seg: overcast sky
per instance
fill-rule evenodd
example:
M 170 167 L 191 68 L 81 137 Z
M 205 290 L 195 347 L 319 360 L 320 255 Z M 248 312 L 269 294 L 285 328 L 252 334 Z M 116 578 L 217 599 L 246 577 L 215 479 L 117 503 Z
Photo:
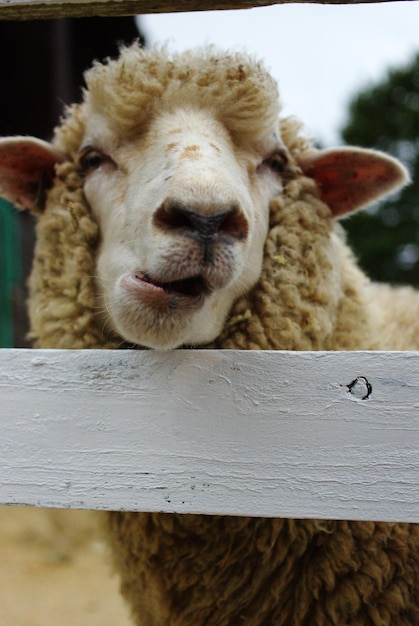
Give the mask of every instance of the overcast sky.
M 328 145 L 337 144 L 339 136 L 338 132 L 344 121 L 348 99 L 357 89 L 384 75 L 386 68 L 408 62 L 419 49 L 419 2 L 398 1 L 374 4 L 340 5 L 289 4 L 243 10 L 149 15 L 140 17 L 141 28 L 150 42 L 169 41 L 173 49 L 182 49 L 205 43 L 213 43 L 224 48 L 246 49 L 264 59 L 279 84 L 285 114 L 294 114 L 304 121 L 310 133 Z

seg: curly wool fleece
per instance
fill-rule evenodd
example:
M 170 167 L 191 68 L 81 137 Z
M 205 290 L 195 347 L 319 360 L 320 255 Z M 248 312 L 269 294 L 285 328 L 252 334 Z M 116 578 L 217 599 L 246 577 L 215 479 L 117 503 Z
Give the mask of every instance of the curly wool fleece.
M 419 623 L 419 529 L 416 525 L 360 522 L 268 519 L 116 512 L 107 514 L 107 535 L 135 623 L 141 626 L 331 626 L 412 626 Z M 270 223 L 261 278 L 252 291 L 234 304 L 222 334 L 214 341 L 213 348 L 310 350 L 365 349 L 413 349 L 419 346 L 418 322 L 411 320 L 410 332 L 385 332 L 387 311 L 378 303 L 381 296 L 389 298 L 385 288 L 373 289 L 355 264 L 326 205 L 319 200 L 315 183 L 300 172 L 296 161 L 310 146 L 298 136 L 299 126 L 291 120 L 282 120 L 281 134 L 295 162 L 294 175 L 287 183 L 283 194 L 271 202 Z M 84 127 L 86 105 L 73 107 L 57 134 L 56 144 L 71 157 L 57 168 L 59 180 L 50 193 L 45 213 L 40 216 L 35 260 L 31 279 L 30 315 L 37 346 L 47 348 L 118 348 L 124 340 L 110 335 L 97 321 L 97 303 L 95 283 L 95 254 L 101 236 L 86 204 L 74 159 Z M 170 82 L 158 59 L 150 68 L 149 98 L 162 97 Z M 246 59 L 231 77 L 232 83 L 246 93 L 246 65 L 251 93 L 259 68 Z M 110 91 L 113 84 L 102 65 L 87 75 L 88 89 Z M 132 78 L 128 62 L 121 60 L 111 64 L 112 76 L 132 91 Z M 195 67 L 181 79 L 203 87 L 209 84 L 203 67 Z M 212 78 L 222 99 L 228 70 L 212 67 Z M 126 125 L 129 106 L 120 120 L 113 110 L 114 123 Z M 252 113 L 256 102 L 250 97 Z M 159 86 L 162 74 L 166 83 Z

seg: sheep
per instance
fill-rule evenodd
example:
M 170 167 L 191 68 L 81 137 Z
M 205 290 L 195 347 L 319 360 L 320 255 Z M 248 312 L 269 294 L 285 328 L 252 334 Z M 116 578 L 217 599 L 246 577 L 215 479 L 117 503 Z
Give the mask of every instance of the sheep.
M 162 46 L 144 50 L 135 44 L 122 50 L 118 59 L 96 64 L 87 73 L 83 101 L 69 108 L 51 144 L 32 138 L 3 138 L 0 143 L 0 189 L 5 197 L 38 214 L 37 244 L 30 286 L 31 332 L 37 346 L 45 348 L 124 348 L 168 350 L 181 347 L 242 349 L 327 350 L 416 349 L 419 345 L 419 296 L 413 289 L 372 285 L 359 268 L 345 240 L 337 220 L 408 183 L 406 168 L 388 155 L 360 148 L 314 149 L 294 118 L 281 118 L 277 85 L 262 64 L 244 53 L 222 52 L 210 47 L 172 55 Z M 106 512 L 106 536 L 136 626 L 236 626 L 411 625 L 419 623 L 419 528 L 413 524 L 225 517 L 152 513 Z

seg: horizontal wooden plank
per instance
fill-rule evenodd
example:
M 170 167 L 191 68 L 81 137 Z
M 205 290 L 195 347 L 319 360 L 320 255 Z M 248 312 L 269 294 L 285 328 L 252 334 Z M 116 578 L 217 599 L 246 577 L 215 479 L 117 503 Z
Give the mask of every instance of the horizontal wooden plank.
M 266 516 L 419 521 L 419 353 L 320 353 L 213 351 L 60 351 L 0 350 L 0 503 L 64 507 Z
M 386 2 L 392 0 L 215 0 L 211 2 L 207 0 L 105 0 L 99 1 L 89 0 L 0 0 L 0 19 L 7 20 L 21 20 L 47 18 L 95 16 L 134 15 L 153 13 L 212 10 L 242 9 L 279 4 L 305 2 L 327 4 L 355 4 L 377 2 Z

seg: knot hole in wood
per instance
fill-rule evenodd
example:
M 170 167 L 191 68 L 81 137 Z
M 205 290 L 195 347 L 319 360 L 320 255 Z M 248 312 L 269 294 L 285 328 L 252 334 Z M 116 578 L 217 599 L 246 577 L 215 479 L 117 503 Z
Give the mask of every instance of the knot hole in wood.
M 372 386 L 366 377 L 362 376 L 357 376 L 351 383 L 347 385 L 348 392 L 356 399 L 363 400 L 367 400 L 371 396 L 372 390 Z

